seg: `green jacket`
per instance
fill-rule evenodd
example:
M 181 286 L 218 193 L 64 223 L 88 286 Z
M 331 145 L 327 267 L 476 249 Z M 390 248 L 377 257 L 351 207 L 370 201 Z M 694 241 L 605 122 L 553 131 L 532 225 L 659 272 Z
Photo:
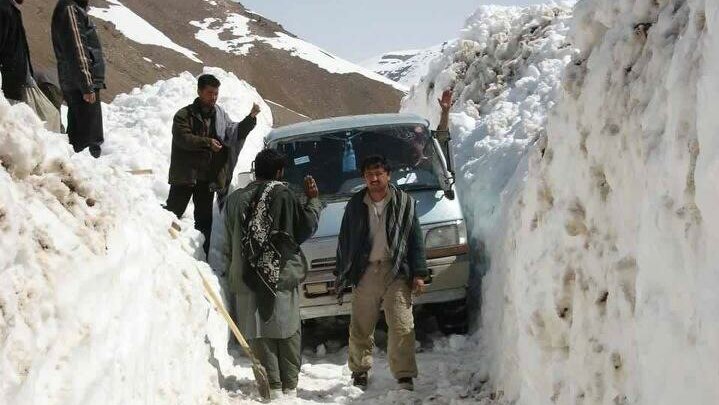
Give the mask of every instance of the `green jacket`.
M 307 260 L 300 249 L 294 249 L 297 253 L 282 259 L 286 262 L 281 270 L 278 285 L 278 292 L 275 302 L 274 313 L 267 322 L 262 320 L 257 309 L 258 301 L 255 294 L 243 280 L 243 272 L 248 270 L 242 249 L 243 217 L 257 188 L 263 182 L 255 181 L 246 187 L 235 191 L 228 196 L 225 208 L 225 243 L 222 250 L 227 267 L 224 273 L 228 275 L 231 293 L 236 294 L 237 302 L 236 314 L 238 326 L 247 339 L 264 338 L 284 339 L 290 337 L 298 331 L 300 326 L 299 303 L 299 284 L 306 276 L 308 268 Z M 273 220 L 273 230 L 285 232 L 292 237 L 298 246 L 311 237 L 317 228 L 322 207 L 319 199 L 310 199 L 303 205 L 289 188 L 281 187 L 271 195 L 271 213 Z M 293 249 L 280 249 L 280 251 L 293 251 Z
M 230 182 L 237 158 L 246 138 L 256 124 L 256 118 L 249 116 L 239 123 L 233 122 L 222 108 L 217 105 L 207 118 L 203 117 L 199 101 L 195 99 L 193 103 L 179 110 L 173 118 L 171 159 L 169 173 L 169 183 L 175 185 L 193 185 L 200 181 L 211 183 L 219 190 L 226 190 Z M 211 148 L 211 142 L 213 138 L 221 142 L 224 147 L 218 152 L 213 152 Z

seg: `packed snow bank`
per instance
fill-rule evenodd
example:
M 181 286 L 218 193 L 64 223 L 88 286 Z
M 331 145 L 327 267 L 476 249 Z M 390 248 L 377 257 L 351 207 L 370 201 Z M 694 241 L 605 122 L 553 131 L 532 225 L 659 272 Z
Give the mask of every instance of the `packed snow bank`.
M 493 363 L 516 381 L 515 393 L 525 404 L 537 398 L 571 404 L 583 398 L 586 403 L 699 404 L 714 403 L 719 395 L 719 375 L 716 371 L 719 348 L 717 251 L 717 203 L 717 123 L 715 102 L 719 96 L 718 64 L 719 6 L 716 1 L 614 1 L 579 2 L 576 9 L 573 42 L 582 52 L 567 72 L 564 97 L 550 120 L 546 150 L 537 150 L 531 157 L 527 185 L 514 208 L 505 244 L 507 264 L 496 276 L 510 281 L 501 318 L 508 328 L 491 330 L 497 349 Z M 509 372 L 509 364 L 522 373 Z
M 655 404 L 714 403 L 719 395 L 719 375 L 716 371 L 719 348 L 717 251 L 711 247 L 719 243 L 719 218 L 714 212 L 719 200 L 715 179 L 719 173 L 716 102 L 719 97 L 719 4 L 712 0 L 674 1 L 595 0 L 578 2 L 574 14 L 574 27 L 569 40 L 580 51 L 566 68 L 562 93 L 546 124 L 512 103 L 480 104 L 481 116 L 471 117 L 462 97 L 453 116 L 461 178 L 475 202 L 465 204 L 473 220 L 475 235 L 486 243 L 491 266 L 484 282 L 482 341 L 493 384 L 518 403 Z M 492 71 L 477 71 L 440 61 L 446 68 L 435 76 L 435 90 L 414 92 L 405 107 L 430 112 L 438 91 L 464 79 L 497 81 Z M 531 148 L 518 146 L 516 134 L 535 127 L 540 138 Z M 488 147 L 493 133 L 505 134 L 495 138 L 499 148 Z M 549 76 L 540 69 L 533 75 L 541 80 Z M 520 97 L 532 101 L 537 91 Z M 480 94 L 491 95 L 491 83 Z M 506 109 L 506 116 L 496 115 L 496 109 Z
M 197 81 L 189 73 L 121 96 L 104 108 L 107 141 L 101 159 L 92 159 L 87 152 L 73 155 L 65 136 L 47 132 L 26 105 L 11 106 L 0 96 L 0 337 L 0 404 L 183 404 L 222 403 L 216 370 L 208 361 L 219 362 L 227 371 L 233 360 L 224 351 L 227 336 L 224 324 L 206 302 L 196 270 L 213 279 L 209 267 L 196 259 L 201 255 L 201 235 L 193 229 L 187 214 L 179 234 L 169 229 L 174 216 L 161 208 L 168 190 L 166 180 L 171 139 L 170 130 L 173 113 L 193 100 Z M 248 113 L 252 102 L 262 102 L 254 90 L 233 75 L 210 69 L 223 83 L 221 100 L 232 117 L 239 120 Z M 272 124 L 268 107 L 262 103 L 264 111 L 243 155 L 252 153 Z M 250 371 L 247 367 L 233 370 L 241 380 L 249 380 Z M 136 169 L 152 169 L 152 174 L 135 176 L 127 172 Z M 249 165 L 246 156 L 240 165 Z M 212 342 L 213 353 L 205 340 Z
M 480 276 L 487 268 L 487 257 L 494 261 L 500 250 L 501 235 L 506 221 L 505 206 L 515 188 L 510 182 L 530 146 L 544 133 L 547 116 L 559 92 L 561 77 L 565 66 L 571 58 L 572 51 L 565 41 L 570 15 L 570 7 L 542 5 L 525 8 L 488 6 L 479 8 L 468 20 L 458 39 L 443 50 L 441 56 L 430 63 L 429 72 L 403 101 L 403 110 L 415 112 L 429 118 L 436 125 L 440 115 L 437 99 L 448 88 L 454 88 L 454 103 L 451 116 L 451 130 L 453 138 L 453 156 L 458 179 L 458 191 L 469 226 L 477 266 L 471 277 L 471 297 L 479 297 Z

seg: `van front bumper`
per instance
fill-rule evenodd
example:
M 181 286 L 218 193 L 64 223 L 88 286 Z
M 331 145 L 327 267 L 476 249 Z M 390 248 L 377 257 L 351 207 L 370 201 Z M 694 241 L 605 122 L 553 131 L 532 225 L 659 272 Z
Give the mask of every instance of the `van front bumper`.
M 413 304 L 417 305 L 424 304 L 448 302 L 464 299 L 466 297 L 467 285 L 469 277 L 469 255 L 464 255 L 436 258 L 427 260 L 430 275 L 427 280 L 428 284 L 426 292 L 422 295 L 413 297 Z M 339 306 L 333 287 L 335 278 L 330 269 L 320 271 L 312 271 L 300 287 L 300 313 L 302 319 L 310 319 L 324 317 L 347 315 L 351 314 L 351 305 L 352 293 L 348 291 L 343 296 L 343 304 Z

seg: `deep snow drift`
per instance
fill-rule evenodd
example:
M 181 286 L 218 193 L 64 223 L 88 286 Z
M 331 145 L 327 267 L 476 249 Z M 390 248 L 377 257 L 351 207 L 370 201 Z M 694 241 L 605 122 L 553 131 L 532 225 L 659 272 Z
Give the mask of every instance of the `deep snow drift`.
M 486 70 L 480 59 L 501 57 L 507 47 L 491 45 L 513 36 L 499 33 L 508 13 L 518 17 L 548 8 L 479 10 L 487 17 L 471 23 L 463 36 L 475 34 L 476 43 L 434 62 L 427 87 L 414 90 L 404 108 L 436 115 L 435 100 L 440 90 L 453 84 L 461 96 L 454 107 L 453 126 L 462 197 L 473 224 L 475 242 L 486 244 L 489 272 L 483 282 L 483 365 L 490 373 L 492 385 L 519 404 L 644 404 L 713 404 L 719 396 L 719 343 L 717 250 L 719 219 L 714 212 L 719 200 L 715 179 L 719 171 L 716 102 L 719 96 L 719 4 L 712 0 L 597 0 L 578 2 L 574 12 L 572 33 L 566 40 L 580 50 L 566 67 L 561 89 L 556 86 L 557 73 L 573 50 L 560 50 L 562 23 L 532 53 L 537 59 L 533 67 L 520 59 L 518 64 L 505 60 L 494 66 L 521 66 L 500 81 L 497 69 Z M 527 23 L 507 25 L 506 31 L 519 29 Z M 544 83 L 526 88 L 527 81 Z
M 458 40 L 444 50 L 442 56 L 432 61 L 428 73 L 403 101 L 403 110 L 415 112 L 432 119 L 435 126 L 440 115 L 437 100 L 445 89 L 454 88 L 454 103 L 451 116 L 451 129 L 453 140 L 453 158 L 457 175 L 458 191 L 466 218 L 477 266 L 470 279 L 471 295 L 475 301 L 480 295 L 480 277 L 488 268 L 488 259 L 495 261 L 500 250 L 501 234 L 506 225 L 504 210 L 509 193 L 518 186 L 509 184 L 530 147 L 545 133 L 547 117 L 560 91 L 560 84 L 565 65 L 570 61 L 573 50 L 564 39 L 570 23 L 571 9 L 567 6 L 535 6 L 527 8 L 487 6 L 479 8 L 469 19 Z M 485 300 L 484 307 L 495 303 Z
M 225 365 L 232 363 L 227 355 L 221 356 L 227 329 L 205 300 L 196 269 L 212 278 L 210 268 L 196 259 L 201 252 L 201 235 L 192 229 L 191 220 L 183 219 L 181 235 L 170 230 L 173 216 L 161 208 L 168 190 L 166 179 L 169 160 L 171 119 L 177 109 L 193 100 L 197 81 L 189 73 L 119 97 L 105 108 L 106 140 L 103 157 L 96 161 L 86 152 L 73 155 L 65 136 L 46 132 L 30 109 L 23 105 L 11 106 L 0 96 L 0 333 L 0 403 L 17 405 L 60 404 L 179 404 L 222 403 L 216 369 L 210 365 L 210 346 L 205 342 L 208 334 L 216 350 L 214 356 Z M 245 117 L 253 101 L 260 103 L 262 98 L 249 86 L 230 74 L 213 70 L 223 82 L 221 101 L 236 120 Z M 263 104 L 264 111 L 248 145 L 256 145 L 272 125 L 268 107 Z M 136 176 L 127 172 L 136 169 L 153 169 L 153 174 Z

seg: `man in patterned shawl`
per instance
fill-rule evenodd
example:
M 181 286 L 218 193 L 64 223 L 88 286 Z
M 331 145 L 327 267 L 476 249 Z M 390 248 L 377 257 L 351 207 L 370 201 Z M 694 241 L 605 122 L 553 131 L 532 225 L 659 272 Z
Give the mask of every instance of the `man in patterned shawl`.
M 316 232 L 322 206 L 318 198 L 319 194 L 315 180 L 308 176 L 304 184 L 306 202 L 301 202 L 282 180 L 287 159 L 282 154 L 272 149 L 266 149 L 259 153 L 255 160 L 255 181 L 246 187 L 231 193 L 226 202 L 226 241 L 223 249 L 231 291 L 236 295 L 236 313 L 239 327 L 268 373 L 272 397 L 277 398 L 283 393 L 290 396 L 295 396 L 301 360 L 299 297 L 298 285 L 305 277 L 309 265 L 299 246 Z

